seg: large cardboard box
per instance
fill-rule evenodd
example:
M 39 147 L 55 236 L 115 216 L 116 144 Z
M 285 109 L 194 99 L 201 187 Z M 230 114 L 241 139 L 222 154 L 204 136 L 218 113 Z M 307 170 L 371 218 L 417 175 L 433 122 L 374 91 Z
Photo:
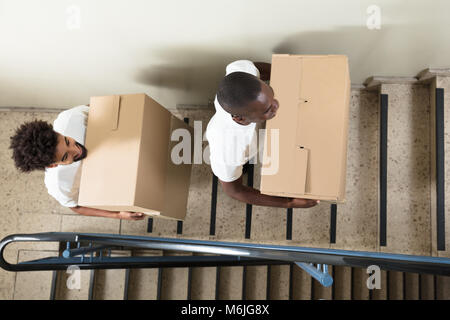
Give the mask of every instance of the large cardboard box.
M 127 95 L 91 97 L 85 144 L 89 154 L 83 161 L 78 205 L 94 208 L 115 211 L 124 211 L 143 212 L 151 215 L 182 220 L 186 215 L 187 202 L 191 171 L 191 164 L 174 164 L 171 159 L 171 150 L 179 141 L 171 141 L 171 133 L 178 128 L 187 129 L 192 137 L 193 132 L 192 128 L 182 121 L 174 116 L 166 109 L 145 94 L 131 94 Z
M 262 174 L 260 188 L 262 193 L 270 195 L 312 199 L 327 200 L 334 203 L 345 202 L 347 146 L 350 94 L 351 85 L 347 57 L 343 55 L 298 55 L 276 54 L 272 56 L 271 79 L 271 85 L 275 93 L 275 97 L 279 102 L 279 110 L 274 118 L 266 122 L 266 148 L 264 155 L 263 164 L 274 160 L 276 148 L 272 144 L 271 129 L 279 129 L 279 156 L 278 173 L 267 175 Z M 270 165 L 263 165 L 264 169 Z

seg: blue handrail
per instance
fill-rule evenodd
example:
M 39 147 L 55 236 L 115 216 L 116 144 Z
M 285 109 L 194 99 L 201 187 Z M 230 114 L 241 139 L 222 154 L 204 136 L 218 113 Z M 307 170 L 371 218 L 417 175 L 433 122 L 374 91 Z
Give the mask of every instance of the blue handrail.
M 64 243 L 71 242 L 76 243 L 85 242 L 97 246 L 103 246 L 129 248 L 152 249 L 207 253 L 260 260 L 281 261 L 287 263 L 294 263 L 299 262 L 320 264 L 350 266 L 355 267 L 367 267 L 371 265 L 378 265 L 380 269 L 418 273 L 425 273 L 450 276 L 450 258 L 423 256 L 357 251 L 340 250 L 321 248 L 315 248 L 261 244 L 198 240 L 175 238 L 163 238 L 109 234 L 64 233 L 56 232 L 50 233 L 26 234 L 9 235 L 0 242 L 0 266 L 4 269 L 14 271 L 30 270 L 33 265 L 21 263 L 14 265 L 10 264 L 4 259 L 3 254 L 5 247 L 12 242 L 55 241 Z M 96 266 L 96 268 L 117 268 L 118 264 L 114 266 L 104 263 Z M 92 259 L 85 259 L 83 267 L 89 268 L 94 266 L 88 262 Z M 128 268 L 127 260 L 123 257 L 122 268 Z M 40 264 L 33 266 L 38 270 L 44 266 Z M 51 265 L 46 264 L 46 269 L 39 270 L 51 270 Z M 91 246 L 82 250 L 92 250 Z M 129 259 L 130 266 L 133 263 Z

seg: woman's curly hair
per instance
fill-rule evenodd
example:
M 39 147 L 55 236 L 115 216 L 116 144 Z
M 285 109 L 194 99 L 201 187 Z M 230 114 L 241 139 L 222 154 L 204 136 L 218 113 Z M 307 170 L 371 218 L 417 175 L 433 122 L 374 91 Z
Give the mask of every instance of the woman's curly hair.
M 13 159 L 17 168 L 23 172 L 29 172 L 35 170 L 44 170 L 46 166 L 47 166 L 54 162 L 54 156 L 56 151 L 57 141 L 57 134 L 53 129 L 52 125 L 42 120 L 35 120 L 23 124 L 17 129 L 15 135 L 10 138 L 11 140 L 10 149 L 13 149 Z

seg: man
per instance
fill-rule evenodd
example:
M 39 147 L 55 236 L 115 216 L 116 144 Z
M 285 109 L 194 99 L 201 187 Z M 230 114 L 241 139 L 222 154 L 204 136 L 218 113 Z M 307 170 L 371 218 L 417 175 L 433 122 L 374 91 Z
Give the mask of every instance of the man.
M 274 90 L 264 82 L 270 80 L 270 64 L 239 60 L 229 64 L 226 68 L 226 75 L 219 84 L 219 88 L 214 103 L 216 112 L 208 124 L 206 134 L 210 149 L 210 160 L 212 171 L 218 178 L 225 193 L 234 199 L 255 205 L 288 208 L 308 208 L 317 205 L 319 200 L 291 198 L 271 196 L 262 194 L 256 189 L 243 185 L 242 180 L 242 166 L 256 155 L 258 149 L 251 147 L 258 135 L 256 126 L 276 116 L 279 105 L 278 101 L 274 98 Z
M 59 114 L 52 125 L 44 121 L 37 120 L 23 124 L 17 129 L 11 140 L 10 148 L 13 149 L 13 157 L 16 167 L 23 172 L 29 172 L 35 170 L 45 170 L 45 177 L 44 181 L 50 195 L 54 197 L 62 206 L 68 207 L 73 211 L 81 215 L 114 218 L 130 220 L 143 220 L 145 216 L 141 213 L 109 211 L 79 206 L 77 202 L 81 175 L 81 160 L 87 157 L 88 152 L 84 146 L 85 135 L 89 110 L 89 105 L 82 105 L 66 110 Z

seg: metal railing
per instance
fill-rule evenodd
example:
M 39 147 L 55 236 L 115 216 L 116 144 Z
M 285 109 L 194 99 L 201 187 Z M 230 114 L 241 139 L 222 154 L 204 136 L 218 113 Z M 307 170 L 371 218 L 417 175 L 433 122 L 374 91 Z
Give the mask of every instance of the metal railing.
M 109 234 L 67 233 L 55 232 L 53 233 L 21 234 L 7 236 L 0 243 L 0 267 L 9 271 L 24 271 L 65 270 L 72 265 L 82 269 L 120 269 L 143 268 L 187 267 L 229 266 L 246 265 L 297 264 L 317 280 L 324 286 L 330 286 L 333 281 L 328 272 L 328 265 L 356 267 L 366 268 L 373 265 L 385 270 L 450 276 L 450 258 L 356 251 L 338 250 L 332 249 L 231 242 L 196 240 L 176 238 L 165 238 Z M 57 242 L 66 246 L 59 256 L 40 259 L 10 264 L 4 258 L 5 247 L 14 242 Z M 126 256 L 114 257 L 110 255 L 111 250 L 135 250 L 138 249 L 163 250 L 210 254 L 205 256 Z

